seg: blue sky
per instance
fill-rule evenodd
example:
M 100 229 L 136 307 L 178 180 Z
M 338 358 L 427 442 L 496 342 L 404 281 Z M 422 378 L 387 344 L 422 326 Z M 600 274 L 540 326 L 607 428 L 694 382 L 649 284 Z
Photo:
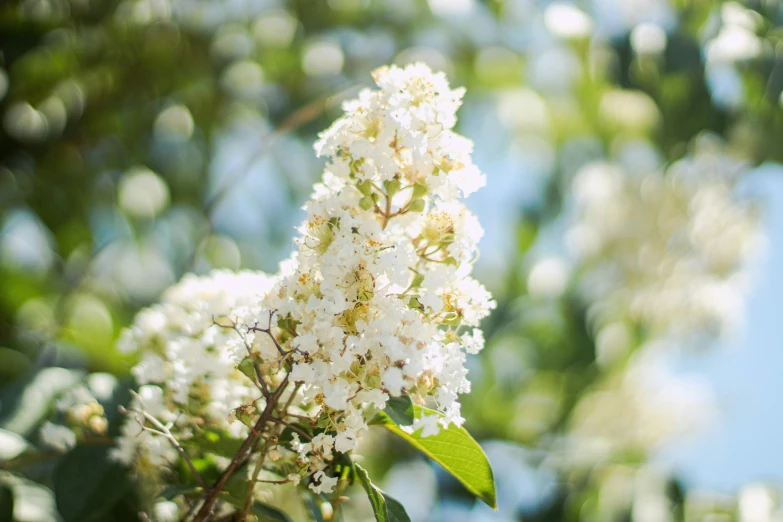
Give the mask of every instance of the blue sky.
M 754 481 L 783 482 L 783 418 L 781 402 L 783 398 L 783 340 L 779 326 L 783 320 L 780 303 L 783 296 L 783 180 L 783 167 L 764 166 L 759 168 L 751 190 L 760 192 L 764 205 L 764 225 L 768 240 L 766 252 L 759 261 L 753 288 L 746 303 L 745 325 L 742 330 L 710 352 L 692 356 L 688 363 L 688 370 L 703 373 L 712 384 L 721 409 L 721 416 L 712 427 L 666 451 L 662 459 L 675 465 L 693 487 L 726 491 L 734 491 L 742 485 Z

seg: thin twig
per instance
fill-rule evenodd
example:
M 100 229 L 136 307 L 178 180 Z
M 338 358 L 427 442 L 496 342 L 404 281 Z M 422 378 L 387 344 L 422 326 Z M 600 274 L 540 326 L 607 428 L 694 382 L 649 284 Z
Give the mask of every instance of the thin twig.
M 248 331 L 261 332 L 266 333 L 274 343 L 279 353 L 283 356 L 287 355 L 291 352 L 288 352 L 282 348 L 274 336 L 271 331 L 272 325 L 272 318 L 276 311 L 274 310 L 270 310 L 268 324 L 267 328 L 259 328 L 257 322 L 252 326 L 248 326 Z
M 262 469 L 266 457 L 269 450 L 269 446 L 265 441 L 263 453 L 259 457 L 257 461 L 250 480 L 243 510 L 239 518 L 239 522 L 245 522 L 251 506 L 255 489 L 255 484 Z
M 291 479 L 277 480 L 268 480 L 256 479 L 255 482 L 262 483 L 271 484 L 275 484 L 279 485 L 286 484 L 292 482 Z
M 264 398 L 268 399 L 271 394 L 266 383 L 263 378 L 263 373 L 259 365 L 255 360 L 251 347 L 247 340 L 247 338 L 239 328 L 237 322 L 232 321 L 230 325 L 225 325 L 218 322 L 213 316 L 212 320 L 214 325 L 216 325 L 222 328 L 229 328 L 235 331 L 242 341 L 245 346 L 249 356 L 253 361 L 254 370 L 257 378 L 258 383 L 254 383 L 260 390 Z
M 158 434 L 169 440 L 174 447 L 186 462 L 198 483 L 202 488 L 206 489 L 206 485 L 193 463 L 183 448 L 173 435 L 168 427 L 162 423 L 157 419 L 142 409 L 132 407 L 131 411 L 141 414 L 146 420 L 155 426 L 158 430 L 154 430 L 142 424 L 142 428 Z M 142 404 L 142 398 L 136 393 L 131 391 L 132 395 Z

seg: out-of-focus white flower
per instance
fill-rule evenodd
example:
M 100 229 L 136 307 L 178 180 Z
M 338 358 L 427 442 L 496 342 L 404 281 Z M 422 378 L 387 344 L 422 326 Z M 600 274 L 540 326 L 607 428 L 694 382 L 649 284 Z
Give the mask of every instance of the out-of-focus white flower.
M 176 522 L 180 517 L 179 507 L 175 502 L 169 501 L 163 501 L 155 504 L 153 510 L 155 515 L 155 519 L 161 522 Z
M 780 512 L 780 497 L 778 493 L 771 488 L 762 484 L 749 484 L 741 490 L 738 501 L 739 522 L 764 522 L 773 521 L 779 518 Z
M 247 428 L 241 423 L 229 424 L 230 411 L 255 399 L 253 383 L 236 367 L 247 354 L 240 329 L 225 328 L 237 322 L 232 310 L 257 303 L 274 284 L 274 279 L 260 272 L 233 272 L 217 270 L 204 277 L 189 275 L 166 291 L 160 303 L 139 313 L 131 327 L 122 333 L 119 343 L 120 350 L 126 352 L 140 352 L 141 360 L 131 371 L 141 386 L 130 408 L 141 408 L 161 422 L 172 423 L 171 431 L 180 440 L 191 437 L 196 426 L 223 429 L 235 436 L 243 435 Z M 113 454 L 119 460 L 147 470 L 149 465 L 160 465 L 178 456 L 167 439 L 142 430 L 139 421 L 145 422 L 137 413 L 130 413 Z
M 166 207 L 169 202 L 169 190 L 164 180 L 155 173 L 144 167 L 138 167 L 132 169 L 121 178 L 118 189 L 118 205 L 125 212 L 135 217 L 153 217 Z
M 717 35 L 705 44 L 705 54 L 708 67 L 723 64 L 753 59 L 761 54 L 763 40 L 755 34 L 762 21 L 760 15 L 736 2 L 727 2 L 721 6 L 721 28 Z
M 584 38 L 590 36 L 592 29 L 592 21 L 590 17 L 574 5 L 562 2 L 554 2 L 546 7 L 544 14 L 544 22 L 547 29 L 553 34 L 560 37 L 569 38 Z
M 665 50 L 667 43 L 667 36 L 665 31 L 658 25 L 651 23 L 643 23 L 636 26 L 632 31 L 630 35 L 630 42 L 635 52 L 639 54 L 657 54 L 661 53 Z
M 109 399 L 114 391 L 116 380 L 108 374 L 95 373 L 88 377 L 84 385 L 79 385 L 67 390 L 59 397 L 54 406 L 56 412 L 55 419 L 63 424 L 52 423 L 48 421 L 42 425 L 39 432 L 42 442 L 50 446 L 64 451 L 75 445 L 77 441 L 87 436 L 106 436 L 108 428 L 108 423 L 104 409 L 96 397 L 97 394 L 102 400 Z
M 737 194 L 736 186 L 745 166 L 728 155 L 719 143 L 704 137 L 697 141 L 694 152 L 674 164 L 663 174 L 657 171 L 628 171 L 616 165 L 599 163 L 586 166 L 576 176 L 573 186 L 576 221 L 568 239 L 585 268 L 582 288 L 594 305 L 594 311 L 601 324 L 628 317 L 644 326 L 652 336 L 720 334 L 735 325 L 741 316 L 743 294 L 747 285 L 745 266 L 759 245 L 760 231 L 756 208 Z
M 66 451 L 76 445 L 76 436 L 74 432 L 66 426 L 46 421 L 41 427 L 40 432 L 41 441 L 45 444 L 60 451 Z
M 690 434 L 705 426 L 714 419 L 716 410 L 715 399 L 708 382 L 702 376 L 673 374 L 663 357 L 661 350 L 653 347 L 644 348 L 631 359 L 625 371 L 611 378 L 597 389 L 580 400 L 573 412 L 571 437 L 574 444 L 573 451 L 577 460 L 606 457 L 614 451 L 654 449 L 678 437 Z
M 555 297 L 561 294 L 566 288 L 570 274 L 568 267 L 562 259 L 554 258 L 550 258 L 539 261 L 535 264 L 531 270 L 528 277 L 528 290 L 531 295 L 538 297 Z

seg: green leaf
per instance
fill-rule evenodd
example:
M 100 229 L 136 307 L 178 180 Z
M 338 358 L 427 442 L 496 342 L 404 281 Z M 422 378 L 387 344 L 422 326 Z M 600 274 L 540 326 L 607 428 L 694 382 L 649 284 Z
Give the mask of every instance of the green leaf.
M 11 486 L 0 482 L 0 522 L 13 522 L 14 498 Z
M 57 507 L 65 522 L 87 522 L 103 520 L 103 516 L 118 502 L 130 485 L 126 470 L 117 463 L 109 459 L 108 447 L 94 446 L 77 446 L 64 456 L 54 474 L 54 485 Z
M 248 493 L 248 489 L 249 483 L 247 479 L 240 477 L 230 488 L 228 487 L 220 494 L 220 498 L 231 504 L 240 512 L 244 510 L 246 500 Z M 283 511 L 271 505 L 258 501 L 253 501 L 249 512 L 256 516 L 259 522 L 292 522 L 292 519 Z
M 13 459 L 30 449 L 29 443 L 21 436 L 15 433 L 6 430 L 0 429 L 0 462 L 1 462 Z
M 414 409 L 410 397 L 406 396 L 401 396 L 388 399 L 384 413 L 394 421 L 397 425 L 406 426 L 410 426 L 414 421 Z
M 240 511 L 244 510 L 246 500 L 250 491 L 251 483 L 247 476 L 246 467 L 242 467 L 227 482 L 223 492 L 221 494 L 221 498 L 235 506 Z M 276 507 L 255 500 L 251 505 L 250 512 L 256 516 L 260 522 L 292 522 L 290 517 L 285 513 Z
M 260 522 L 292 522 L 292 519 L 285 513 L 276 507 L 257 501 L 252 504 L 250 512 L 256 516 Z
M 317 500 L 317 496 L 309 490 L 306 491 L 308 492 L 304 494 L 304 501 L 310 515 L 311 522 L 324 522 L 323 515 L 320 507 Z
M 183 447 L 199 451 L 206 451 L 223 457 L 230 458 L 234 457 L 244 441 L 232 438 L 226 431 L 213 428 L 207 428 L 196 433 L 194 437 L 182 442 Z
M 494 509 L 496 509 L 496 492 L 493 472 L 486 456 L 480 446 L 464 428 L 451 425 L 447 428 L 442 428 L 438 434 L 423 438 L 418 432 L 410 433 L 403 430 L 397 422 L 386 413 L 382 412 L 376 416 L 372 423 L 381 425 L 393 433 L 404 439 L 414 447 L 431 458 L 457 479 L 471 493 Z M 424 415 L 443 415 L 437 411 L 413 405 L 415 419 Z
M 377 522 L 410 522 L 410 519 L 405 511 L 404 507 L 396 500 L 388 495 L 372 483 L 366 470 L 357 464 L 353 464 L 359 479 L 367 494 L 373 509 L 375 516 Z

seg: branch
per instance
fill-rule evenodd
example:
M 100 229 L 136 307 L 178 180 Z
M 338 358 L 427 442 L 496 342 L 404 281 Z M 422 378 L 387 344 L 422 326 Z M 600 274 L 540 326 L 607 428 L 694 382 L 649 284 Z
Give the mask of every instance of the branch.
M 281 484 L 285 484 L 291 480 L 275 481 L 259 481 L 258 477 L 261 471 L 269 449 L 269 445 L 265 445 L 263 454 L 259 457 L 252 475 L 243 511 L 239 518 L 239 522 L 245 522 L 251 506 L 256 482 L 263 482 Z M 280 414 L 285 417 L 288 409 L 292 403 L 298 391 L 300 386 L 296 385 L 293 391 L 289 397 Z M 287 424 L 281 419 L 275 418 L 273 410 L 269 420 L 280 423 Z M 278 389 L 284 389 L 288 382 L 287 375 L 286 378 Z M 278 432 L 272 434 L 278 438 L 282 429 Z M 310 438 L 305 434 L 306 437 Z
M 221 476 L 210 488 L 205 491 L 206 495 L 203 505 L 196 514 L 192 522 L 205 522 L 212 514 L 212 510 L 217 500 L 220 493 L 224 488 L 229 479 L 235 474 L 246 454 L 254 445 L 274 411 L 278 403 L 281 396 L 288 384 L 288 375 L 271 396 L 264 410 L 251 431 Z
M 260 368 L 260 367 L 255 361 L 251 346 L 248 344 L 246 336 L 240 331 L 236 322 L 232 321 L 231 325 L 224 325 L 217 322 L 213 315 L 213 324 L 223 328 L 230 328 L 235 331 L 242 341 L 245 346 L 249 356 L 253 361 L 254 370 L 258 381 L 257 385 L 265 399 L 269 399 L 270 392 L 266 383 L 263 378 L 263 373 Z
M 275 310 L 269 310 L 269 319 L 267 328 L 259 328 L 257 322 L 252 326 L 248 326 L 248 331 L 261 332 L 266 333 L 271 339 L 275 345 L 280 354 L 285 357 L 290 353 L 284 350 L 277 341 L 271 331 L 272 325 L 272 317 L 274 316 Z

